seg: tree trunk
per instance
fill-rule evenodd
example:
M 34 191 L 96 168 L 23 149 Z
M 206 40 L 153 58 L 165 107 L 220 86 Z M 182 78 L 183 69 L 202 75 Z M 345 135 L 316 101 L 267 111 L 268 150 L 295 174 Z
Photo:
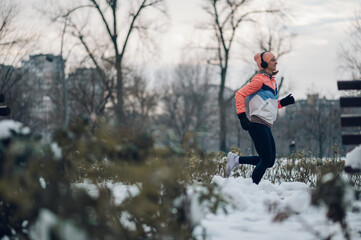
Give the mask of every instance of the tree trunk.
M 219 104 L 219 110 L 220 122 L 219 120 L 220 126 L 220 150 L 226 152 L 227 149 L 226 144 L 227 129 L 226 126 L 226 105 L 224 100 L 222 99 L 220 99 Z
M 124 105 L 123 82 L 123 78 L 121 62 L 117 56 L 116 64 L 117 80 L 116 82 L 117 104 L 115 111 L 119 122 L 124 124 L 125 122 Z
M 319 137 L 319 158 L 322 159 L 323 155 L 323 142 L 322 137 Z
M 227 69 L 226 67 L 221 70 L 221 82 L 219 94 L 218 99 L 219 110 L 220 136 L 220 151 L 222 151 L 226 152 L 227 149 L 226 144 L 227 146 L 226 139 L 227 134 L 226 119 L 226 105 L 227 103 L 224 98 L 224 93 L 226 74 Z

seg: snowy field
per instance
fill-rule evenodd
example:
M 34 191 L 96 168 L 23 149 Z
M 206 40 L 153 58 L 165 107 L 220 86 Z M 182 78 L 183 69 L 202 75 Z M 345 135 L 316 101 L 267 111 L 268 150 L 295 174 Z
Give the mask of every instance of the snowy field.
M 201 222 L 201 226 L 196 229 L 197 238 L 202 239 L 202 235 L 206 235 L 206 240 L 219 240 L 223 239 L 232 240 L 246 239 L 253 240 L 304 240 L 325 239 L 326 236 L 333 235 L 333 240 L 344 239 L 341 229 L 339 225 L 327 220 L 324 207 L 317 208 L 310 205 L 310 194 L 311 190 L 306 184 L 295 182 L 291 183 L 273 184 L 267 180 L 262 180 L 259 185 L 253 184 L 251 179 L 239 178 L 224 178 L 217 176 L 212 180 L 222 187 L 224 193 L 230 195 L 237 208 L 226 214 L 220 213 L 216 215 L 208 214 Z M 347 213 L 347 220 L 351 233 L 351 239 L 361 239 L 361 212 L 351 211 L 357 209 L 361 210 L 361 201 L 352 200 L 349 205 Z M 282 222 L 273 222 L 276 213 L 268 210 L 270 204 L 281 209 L 288 207 L 299 214 L 294 215 Z M 322 237 L 316 237 L 311 231 L 316 231 L 320 233 Z
M 286 182 L 279 184 L 272 184 L 270 181 L 262 180 L 259 185 L 253 184 L 250 178 L 246 179 L 241 177 L 237 178 L 224 178 L 219 176 L 215 176 L 212 181 L 216 183 L 221 187 L 223 193 L 231 199 L 231 202 L 227 208 L 229 212 L 226 214 L 220 209 L 217 214 L 202 214 L 202 209 L 194 209 L 201 206 L 197 204 L 191 208 L 194 210 L 193 216 L 197 218 L 201 217 L 200 225 L 195 228 L 194 234 L 198 240 L 204 239 L 209 240 L 238 240 L 242 239 L 249 240 L 316 240 L 327 239 L 327 236 L 332 236 L 331 240 L 341 240 L 345 239 L 338 223 L 334 223 L 326 218 L 326 207 L 315 207 L 310 204 L 311 196 L 311 188 L 304 183 L 296 182 Z M 353 240 L 361 239 L 361 201 L 353 199 L 351 192 L 348 197 L 349 201 L 347 213 L 347 223 Z M 119 203 L 126 197 L 130 195 L 136 195 L 138 192 L 135 186 L 128 186 L 120 184 L 105 183 L 112 190 L 115 197 L 115 201 Z M 294 214 L 284 221 L 280 222 L 273 221 L 278 211 L 286 208 L 292 209 L 296 214 Z M 77 185 L 87 189 L 90 195 L 97 198 L 97 190 L 95 186 L 86 183 Z M 273 207 L 271 211 L 269 206 Z

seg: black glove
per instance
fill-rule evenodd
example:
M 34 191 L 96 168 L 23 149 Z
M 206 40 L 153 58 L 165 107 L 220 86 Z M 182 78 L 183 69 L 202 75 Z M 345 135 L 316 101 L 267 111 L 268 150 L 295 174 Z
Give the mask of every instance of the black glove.
M 289 94 L 288 96 L 280 100 L 280 103 L 282 107 L 292 104 L 296 103 L 295 102 L 294 97 L 293 98 L 292 94 Z
M 11 109 L 6 106 L 0 106 L 0 116 L 9 116 L 11 112 L 10 110 Z
M 245 112 L 238 114 L 238 117 L 240 121 L 242 128 L 246 131 L 248 131 L 250 127 L 250 123 L 247 117 Z

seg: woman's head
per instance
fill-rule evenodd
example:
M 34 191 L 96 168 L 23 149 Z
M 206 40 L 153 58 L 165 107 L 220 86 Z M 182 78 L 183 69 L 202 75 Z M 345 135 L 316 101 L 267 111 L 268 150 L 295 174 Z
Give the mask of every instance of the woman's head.
M 276 68 L 277 62 L 274 54 L 270 52 L 264 52 L 262 53 L 257 53 L 254 57 L 255 62 L 256 60 L 257 65 L 260 70 L 264 70 L 268 72 L 272 73 L 276 71 Z

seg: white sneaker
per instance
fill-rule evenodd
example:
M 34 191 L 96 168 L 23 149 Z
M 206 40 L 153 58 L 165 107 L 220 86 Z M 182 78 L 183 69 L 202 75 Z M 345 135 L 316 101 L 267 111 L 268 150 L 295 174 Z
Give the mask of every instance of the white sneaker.
M 227 158 L 226 173 L 226 177 L 228 178 L 230 176 L 232 169 L 238 166 L 239 166 L 239 161 L 238 157 L 239 157 L 237 154 L 230 152 L 227 154 Z

